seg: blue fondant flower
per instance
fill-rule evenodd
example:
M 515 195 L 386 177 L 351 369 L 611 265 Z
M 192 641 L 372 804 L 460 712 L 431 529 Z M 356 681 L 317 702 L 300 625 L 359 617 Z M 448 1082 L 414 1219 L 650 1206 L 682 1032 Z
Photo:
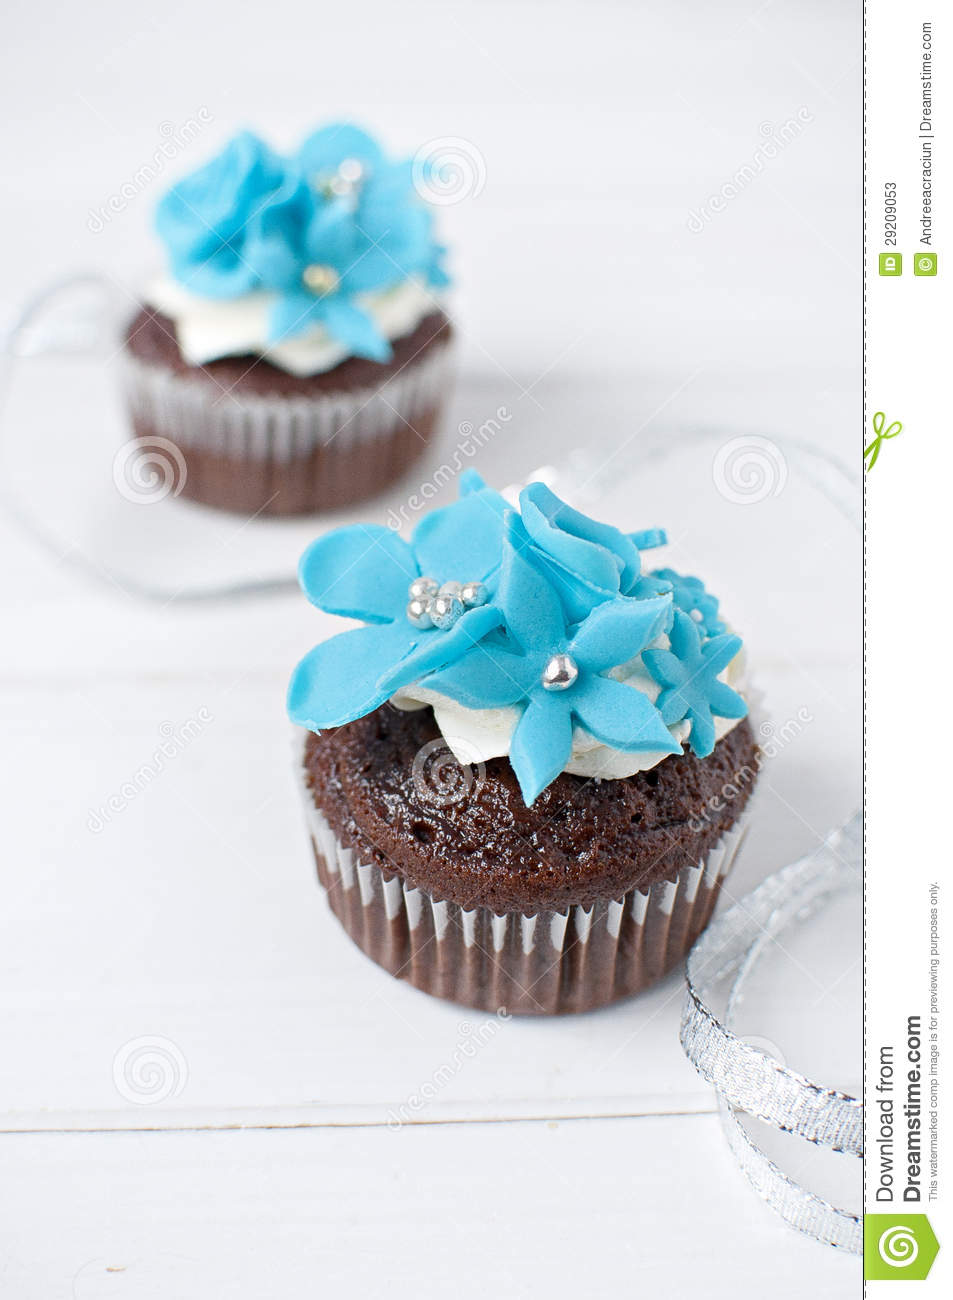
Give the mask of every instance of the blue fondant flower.
M 690 615 L 700 626 L 709 637 L 725 632 L 725 624 L 718 618 L 719 600 L 707 591 L 702 581 L 696 577 L 683 575 L 669 568 L 664 568 L 653 571 L 647 578 L 662 580 L 671 586 L 675 606 Z
M 643 692 L 602 675 L 635 657 L 662 630 L 671 601 L 670 597 L 640 600 L 616 596 L 598 603 L 576 627 L 570 628 L 557 590 L 542 567 L 519 515 L 507 513 L 500 583 L 496 599 L 505 619 L 506 642 L 487 640 L 467 650 L 448 665 L 425 678 L 423 684 L 473 709 L 518 706 L 523 710 L 510 743 L 510 758 L 527 805 L 531 804 L 564 768 L 571 754 L 573 725 L 577 722 L 601 742 L 624 751 L 680 753 L 658 710 Z
M 689 741 L 694 752 L 702 758 L 713 752 L 715 742 L 714 716 L 736 719 L 746 716 L 747 705 L 741 696 L 718 678 L 741 648 L 741 639 L 733 635 L 719 635 L 703 642 L 698 626 L 688 613 L 676 609 L 670 636 L 671 650 L 647 649 L 642 654 L 643 662 L 654 679 L 664 687 L 655 704 L 668 726 L 688 718 L 691 724 Z
M 340 725 L 371 712 L 403 685 L 454 661 L 503 621 L 501 611 L 492 602 L 467 610 L 450 629 L 416 627 L 408 617 L 408 586 L 422 575 L 443 582 L 483 582 L 491 596 L 498 579 L 505 502 L 470 470 L 462 476 L 462 497 L 455 503 L 426 515 L 407 542 L 386 526 L 356 525 L 334 530 L 307 548 L 299 567 L 300 582 L 310 601 L 328 612 L 365 621 L 366 626 L 346 631 L 316 646 L 295 669 L 289 690 L 288 709 L 294 723 L 316 730 Z
M 248 131 L 238 134 L 217 157 L 169 190 L 158 205 L 156 216 L 157 231 L 167 246 L 172 274 L 192 292 L 212 298 L 227 298 L 245 294 L 258 286 L 261 276 L 246 254 L 256 243 L 265 212 L 282 190 L 286 178 L 284 162 L 264 142 Z
M 248 131 L 236 136 L 217 158 L 172 188 L 159 203 L 156 228 L 167 246 L 172 275 L 195 294 L 221 300 L 264 289 L 276 296 L 269 320 L 269 343 L 297 336 L 319 323 L 352 354 L 385 362 L 393 354 L 389 343 L 359 300 L 365 293 L 388 290 L 417 275 L 434 288 L 448 283 L 441 265 L 443 251 L 433 238 L 432 216 L 414 189 L 410 163 L 389 163 L 374 139 L 352 125 L 328 126 L 312 135 L 293 158 L 282 158 Z
M 663 545 L 666 539 L 663 530 L 650 530 L 628 535 L 609 525 L 598 522 L 569 506 L 540 481 L 526 487 L 520 495 L 520 507 L 523 524 L 545 572 L 558 592 L 570 623 L 578 622 L 585 618 L 598 603 L 619 595 L 645 597 L 666 589 L 656 583 L 647 588 L 641 574 L 640 549 Z

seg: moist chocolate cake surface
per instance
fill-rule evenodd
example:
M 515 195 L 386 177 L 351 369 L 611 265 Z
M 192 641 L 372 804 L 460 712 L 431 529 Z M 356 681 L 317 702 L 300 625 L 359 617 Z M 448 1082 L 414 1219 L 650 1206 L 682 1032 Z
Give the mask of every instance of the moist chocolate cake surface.
M 249 394 L 296 397 L 359 389 L 382 384 L 437 342 L 449 342 L 452 333 L 450 321 L 442 311 L 436 311 L 426 316 L 413 332 L 392 342 L 393 357 L 385 364 L 357 357 L 347 358 L 331 369 L 311 376 L 296 376 L 253 354 L 219 359 L 194 367 L 182 355 L 177 343 L 174 321 L 151 308 L 143 307 L 126 328 L 125 342 L 131 353 L 141 361 L 170 369 L 177 373 L 202 378 L 229 391 L 240 385 L 239 391 Z
M 387 878 L 397 875 L 435 897 L 468 908 L 485 905 L 500 913 L 554 910 L 620 897 L 633 888 L 645 889 L 702 860 L 734 822 L 748 800 L 757 773 L 758 751 L 747 719 L 736 725 L 704 760 L 691 753 L 668 757 L 654 768 L 625 779 L 600 781 L 562 773 L 528 809 L 508 760 L 500 757 L 473 769 L 459 768 L 445 747 L 431 710 L 401 711 L 387 703 L 370 714 L 337 729 L 308 737 L 304 762 L 314 799 L 340 840 L 355 851 L 358 861 L 377 864 Z M 435 761 L 441 769 L 436 776 L 427 766 Z

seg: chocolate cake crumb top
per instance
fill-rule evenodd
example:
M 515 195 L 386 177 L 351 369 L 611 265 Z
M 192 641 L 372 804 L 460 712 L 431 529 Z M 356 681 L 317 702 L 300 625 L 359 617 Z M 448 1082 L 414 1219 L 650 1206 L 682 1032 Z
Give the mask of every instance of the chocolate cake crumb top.
M 314 798 L 341 842 L 354 849 L 358 861 L 376 863 L 389 879 L 395 875 L 436 897 L 469 908 L 486 905 L 498 913 L 522 911 L 527 914 L 620 897 L 633 888 L 644 889 L 705 858 L 747 803 L 757 773 L 758 751 L 747 719 L 736 725 L 704 760 L 691 753 L 668 757 L 653 768 L 623 779 L 601 781 L 562 773 L 528 809 L 507 758 L 498 758 L 473 768 L 460 768 L 444 746 L 431 709 L 404 712 L 387 703 L 370 714 L 337 729 L 308 737 L 304 761 Z

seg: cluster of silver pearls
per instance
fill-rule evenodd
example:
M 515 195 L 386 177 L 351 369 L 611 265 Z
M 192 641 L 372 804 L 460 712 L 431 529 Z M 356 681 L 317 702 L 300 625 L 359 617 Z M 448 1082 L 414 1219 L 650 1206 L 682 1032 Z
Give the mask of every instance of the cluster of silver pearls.
M 413 580 L 409 587 L 409 602 L 406 609 L 406 615 L 411 624 L 421 630 L 435 628 L 446 630 L 453 627 L 466 610 L 485 604 L 488 598 L 488 591 L 483 583 L 449 581 L 440 585 L 433 578 L 422 576 Z
M 545 668 L 541 679 L 544 689 L 552 691 L 560 691 L 565 690 L 572 686 L 578 678 L 579 672 L 578 666 L 571 656 L 564 653 L 552 655 Z
M 322 197 L 329 199 L 351 196 L 364 178 L 364 166 L 358 159 L 348 158 L 341 161 L 335 172 L 316 176 L 313 183 Z

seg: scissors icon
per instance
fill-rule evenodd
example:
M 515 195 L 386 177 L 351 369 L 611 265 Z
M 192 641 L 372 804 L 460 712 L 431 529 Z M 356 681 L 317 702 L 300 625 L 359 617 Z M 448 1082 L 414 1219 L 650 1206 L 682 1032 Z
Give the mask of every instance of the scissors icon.
M 864 459 L 868 473 L 878 459 L 883 441 L 895 437 L 902 432 L 903 425 L 897 420 L 886 427 L 886 417 L 884 412 L 875 412 L 872 422 L 876 436 L 864 450 Z

